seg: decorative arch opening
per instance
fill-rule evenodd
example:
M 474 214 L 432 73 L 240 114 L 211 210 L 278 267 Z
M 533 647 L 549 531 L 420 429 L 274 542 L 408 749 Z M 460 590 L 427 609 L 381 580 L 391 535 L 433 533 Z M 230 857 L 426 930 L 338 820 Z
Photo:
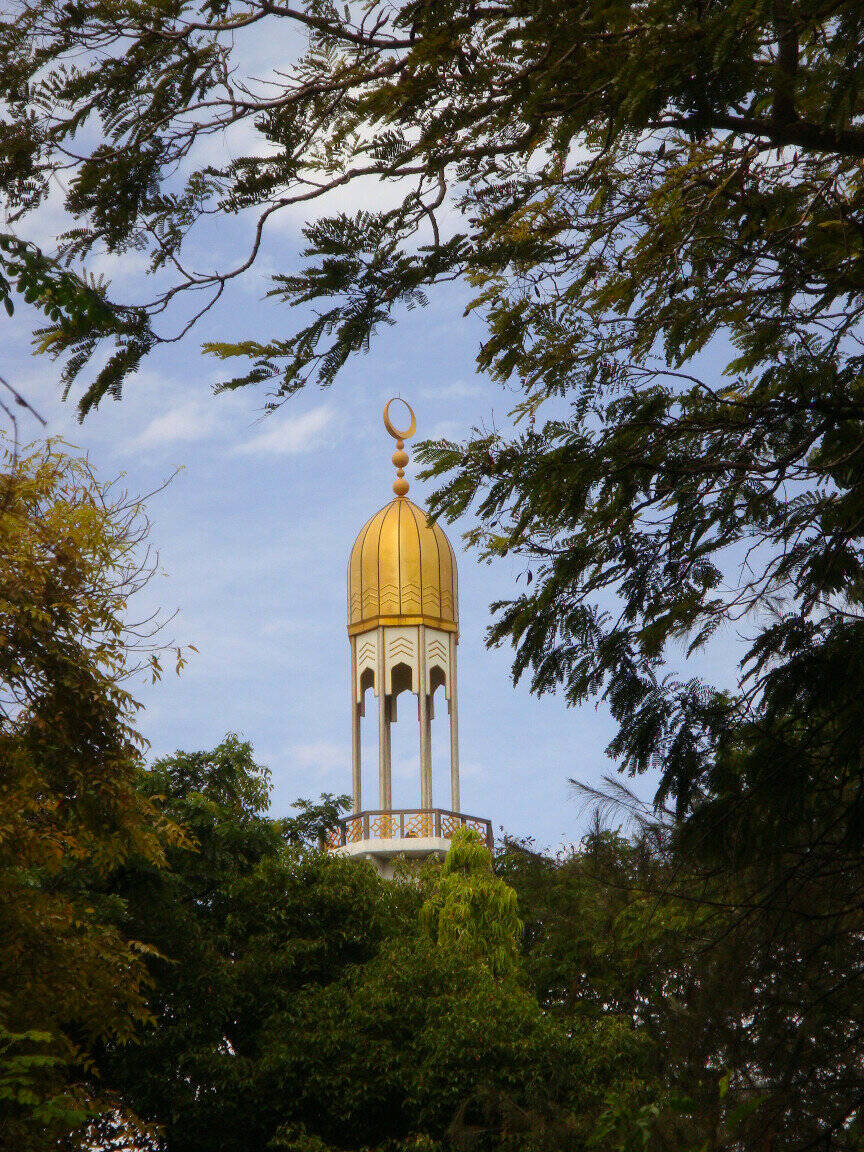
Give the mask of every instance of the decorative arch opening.
M 431 698 L 438 687 L 446 687 L 446 671 L 436 663 L 429 669 L 429 692 Z
M 413 675 L 411 667 L 407 664 L 400 662 L 393 667 L 390 674 L 391 691 L 387 703 L 389 719 L 394 723 L 397 719 L 397 697 L 404 691 L 413 691 Z
M 404 691 L 414 691 L 413 680 L 413 671 L 410 665 L 401 661 L 393 667 L 391 671 L 391 693 L 394 698 Z
M 445 671 L 439 665 L 431 665 L 428 672 L 429 682 L 428 711 L 429 715 L 430 759 L 433 794 L 433 804 L 439 807 L 449 807 L 449 798 L 450 752 L 448 702 L 446 695 L 447 676 Z M 436 696 L 438 705 L 444 705 L 436 708 Z
M 367 690 L 374 689 L 375 683 L 375 674 L 372 668 L 367 667 L 360 673 L 359 686 L 360 701 L 359 702 L 361 716 L 365 716 L 365 699 Z

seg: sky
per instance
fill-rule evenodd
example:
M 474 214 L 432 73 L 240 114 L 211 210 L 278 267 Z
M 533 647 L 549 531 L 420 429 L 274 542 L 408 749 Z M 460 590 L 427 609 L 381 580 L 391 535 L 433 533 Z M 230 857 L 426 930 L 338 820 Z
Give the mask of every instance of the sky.
M 156 350 L 118 401 L 108 399 L 80 425 L 73 402 L 60 398 L 60 365 L 31 353 L 31 331 L 42 319 L 23 303 L 3 322 L 0 371 L 48 419 L 47 431 L 84 451 L 102 480 L 117 478 L 132 494 L 144 494 L 172 481 L 149 501 L 150 542 L 159 552 L 159 570 L 134 610 L 177 612 L 164 637 L 196 648 L 179 678 L 169 671 L 159 683 L 137 682 L 132 690 L 143 705 L 138 724 L 154 756 L 213 747 L 230 731 L 252 741 L 257 758 L 273 773 L 272 813 L 284 816 L 296 798 L 351 791 L 345 568 L 352 543 L 368 518 L 391 498 L 393 444 L 380 419 L 387 398 L 401 393 L 417 412 L 417 437 L 465 437 L 476 424 L 507 426 L 517 396 L 477 374 L 474 361 L 483 330 L 479 319 L 464 316 L 465 286 L 449 284 L 432 293 L 429 307 L 401 314 L 397 325 L 380 333 L 368 354 L 355 356 L 329 390 L 307 389 L 265 416 L 266 393 L 250 389 L 214 397 L 213 385 L 230 373 L 200 350 L 203 341 L 289 334 L 298 320 L 291 311 L 265 297 L 271 273 L 296 268 L 304 216 L 296 210 L 275 222 L 258 265 L 246 278 L 232 282 L 219 304 L 183 342 Z M 591 817 L 569 780 L 598 784 L 616 768 L 603 751 L 616 731 L 603 705 L 568 709 L 560 696 L 537 698 L 510 678 L 511 650 L 485 647 L 490 603 L 514 595 L 519 565 L 507 560 L 484 565 L 462 546 L 467 523 L 445 526 L 457 556 L 460 580 L 459 711 L 463 811 L 492 819 L 496 831 L 527 838 L 553 851 L 578 841 Z M 393 735 L 395 807 L 419 804 L 419 732 L 414 712 L 403 705 Z M 200 262 L 243 251 L 251 233 L 248 219 L 220 220 L 196 242 Z M 95 264 L 113 280 L 115 294 L 131 300 L 149 294 L 142 256 L 135 252 Z M 433 795 L 435 804 L 448 804 L 447 711 L 441 707 L 433 725 Z M 365 796 L 373 796 L 377 763 L 375 707 L 368 707 L 363 731 Z M 49 205 L 28 225 L 30 238 L 47 246 L 66 223 L 57 205 Z M 382 189 L 368 183 L 341 191 L 335 205 L 347 210 L 381 205 Z M 708 674 L 734 665 L 735 637 L 714 644 Z M 427 492 L 410 463 L 411 498 L 422 505 Z M 21 414 L 21 434 L 25 442 L 41 432 L 35 421 Z M 629 781 L 644 798 L 653 795 L 654 780 Z M 207 142 L 222 159 L 238 142 Z
M 159 552 L 159 569 L 135 609 L 177 612 L 164 637 L 197 647 L 179 678 L 170 669 L 159 683 L 137 682 L 133 691 L 144 706 L 137 722 L 154 755 L 213 747 L 229 731 L 248 738 L 273 775 L 272 811 L 283 816 L 297 797 L 350 791 L 350 725 L 346 615 L 346 564 L 352 543 L 368 518 L 391 498 L 393 442 L 381 423 L 383 404 L 397 392 L 411 401 L 417 415 L 419 436 L 462 436 L 484 419 L 504 423 L 514 398 L 476 375 L 472 364 L 480 331 L 462 318 L 461 300 L 444 297 L 387 331 L 368 354 L 353 361 L 332 389 L 297 395 L 273 415 L 263 415 L 263 393 L 211 395 L 220 370 L 198 351 L 198 339 L 157 354 L 130 385 L 120 403 L 108 399 L 80 425 L 73 405 L 59 399 L 59 365 L 30 353 L 31 315 L 25 307 L 4 324 L 0 371 L 48 419 L 48 431 L 85 452 L 102 480 L 118 477 L 131 494 L 149 493 L 178 471 L 166 488 L 149 500 L 150 542 Z M 613 767 L 603 752 L 615 729 L 602 708 L 567 709 L 559 697 L 534 698 L 525 684 L 512 685 L 510 649 L 489 650 L 484 643 L 491 601 L 513 595 L 518 567 L 506 562 L 483 564 L 462 546 L 460 525 L 444 526 L 457 554 L 460 582 L 459 694 L 462 810 L 492 819 L 495 827 L 553 849 L 578 839 L 586 819 L 568 781 L 571 776 L 596 782 Z M 403 706 L 393 731 L 395 806 L 419 804 L 419 729 L 410 709 Z M 433 786 L 436 803 L 448 804 L 446 709 L 440 708 L 433 725 Z M 368 706 L 364 729 L 364 792 L 370 796 L 377 769 L 375 709 Z M 211 331 L 262 303 L 248 292 L 213 319 Z M 411 498 L 422 505 L 429 489 L 416 480 L 413 463 L 407 467 Z M 40 431 L 24 414 L 20 426 L 25 441 Z

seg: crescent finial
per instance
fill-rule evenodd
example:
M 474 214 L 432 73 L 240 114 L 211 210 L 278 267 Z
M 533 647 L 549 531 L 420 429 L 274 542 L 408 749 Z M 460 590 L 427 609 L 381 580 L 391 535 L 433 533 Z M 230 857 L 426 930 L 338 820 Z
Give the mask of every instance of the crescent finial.
M 395 397 L 386 402 L 383 413 L 383 422 L 388 432 L 396 441 L 396 450 L 391 459 L 397 470 L 397 478 L 393 484 L 393 489 L 398 498 L 404 498 L 409 489 L 408 481 L 404 479 L 404 470 L 409 460 L 408 454 L 404 450 L 404 440 L 413 436 L 416 430 L 416 416 L 410 405 L 400 397 Z M 401 402 L 407 408 L 411 418 L 409 427 L 405 430 L 399 430 L 393 424 L 389 415 L 390 405 L 395 401 Z

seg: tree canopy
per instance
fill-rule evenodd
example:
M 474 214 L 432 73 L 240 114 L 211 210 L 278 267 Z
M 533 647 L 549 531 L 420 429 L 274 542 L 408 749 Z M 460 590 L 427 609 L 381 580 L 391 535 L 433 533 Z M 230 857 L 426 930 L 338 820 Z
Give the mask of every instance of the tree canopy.
M 514 844 L 498 860 L 500 875 L 516 890 L 525 924 L 523 963 L 544 1012 L 578 1026 L 615 1015 L 635 1022 L 635 1031 L 645 1045 L 651 1091 L 642 1115 L 649 1149 L 697 1149 L 857 1149 L 861 1141 L 862 1039 L 859 1021 L 861 948 L 860 871 L 841 878 L 813 869 L 789 879 L 787 858 L 765 867 L 773 851 L 767 846 L 758 866 L 734 870 L 715 848 L 713 867 L 707 867 L 704 853 L 685 843 L 675 822 L 665 827 L 648 813 L 644 828 L 632 837 L 598 825 L 575 851 L 554 857 Z M 836 883 L 844 892 L 836 901 L 830 887 Z M 638 1112 L 629 1105 L 629 1123 Z
M 522 926 L 518 918 L 515 891 L 493 874 L 491 853 L 475 829 L 458 829 L 452 839 L 436 889 L 421 909 L 421 918 L 430 936 L 441 947 L 460 955 L 481 960 L 497 975 L 512 970 L 516 960 L 516 949 Z
M 456 840 L 445 863 L 384 882 L 367 861 L 340 857 L 316 847 L 320 805 L 299 802 L 299 815 L 284 821 L 267 816 L 268 776 L 246 743 L 230 736 L 212 751 L 162 758 L 143 779 L 142 787 L 194 840 L 166 851 L 166 867 L 131 862 L 115 875 L 114 889 L 137 936 L 149 943 L 152 1024 L 133 1045 L 107 1040 L 99 1061 L 103 1079 L 156 1136 L 158 1152 L 258 1152 L 265 1148 L 323 1152 L 330 1149 L 444 1150 L 448 1148 L 583 1149 L 595 1131 L 629 1132 L 652 1083 L 647 1054 L 627 1019 L 612 1014 L 583 1029 L 547 1018 L 523 973 L 513 945 L 515 893 L 492 872 L 489 850 L 469 836 Z M 113 1117 L 93 1131 L 108 1149 Z M 437 932 L 430 937 L 429 908 L 438 909 Z

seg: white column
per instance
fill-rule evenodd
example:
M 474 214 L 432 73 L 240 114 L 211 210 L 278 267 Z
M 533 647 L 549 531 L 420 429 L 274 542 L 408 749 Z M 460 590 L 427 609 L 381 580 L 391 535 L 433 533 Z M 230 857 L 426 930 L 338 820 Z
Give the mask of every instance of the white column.
M 388 812 L 392 807 L 392 763 L 391 740 L 391 725 L 394 701 L 393 697 L 385 695 L 385 727 L 386 765 L 384 800 L 382 806 Z
M 379 807 L 383 810 L 389 810 L 391 806 L 391 755 L 390 716 L 387 702 L 384 636 L 384 629 L 379 626 L 377 638 L 378 646 L 376 676 L 376 687 L 378 691 L 379 729 Z
M 456 675 L 457 638 L 453 633 L 450 643 L 450 693 L 449 708 L 450 730 L 451 805 L 453 811 L 458 812 L 460 807 L 459 755 L 458 740 L 457 673 Z
M 358 814 L 361 809 L 361 745 L 360 704 L 358 697 L 357 645 L 356 637 L 351 636 L 350 641 L 351 671 L 350 681 L 351 687 L 352 745 L 352 774 L 353 812 Z
M 419 691 L 420 753 L 421 807 L 429 810 L 432 806 L 431 739 L 431 720 L 429 703 L 425 626 L 418 625 L 419 639 Z

